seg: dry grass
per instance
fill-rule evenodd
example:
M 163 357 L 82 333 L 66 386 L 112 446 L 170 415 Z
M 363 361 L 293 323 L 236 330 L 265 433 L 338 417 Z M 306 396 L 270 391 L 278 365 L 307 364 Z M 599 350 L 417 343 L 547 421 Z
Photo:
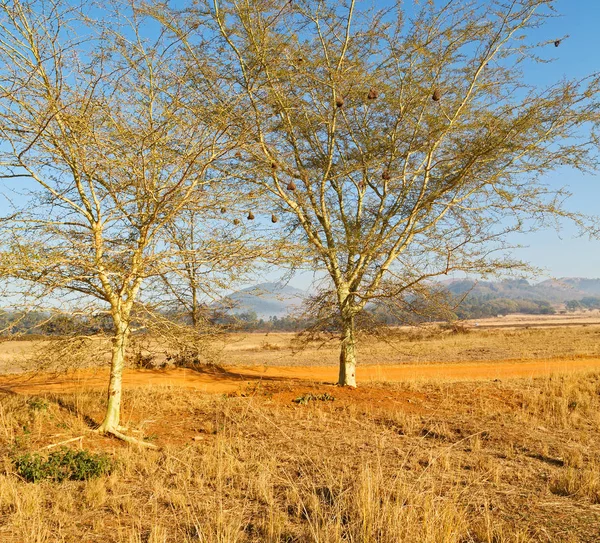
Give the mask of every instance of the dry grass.
M 597 541 L 600 520 L 598 462 L 600 450 L 600 375 L 573 375 L 546 379 L 501 382 L 382 384 L 351 391 L 310 384 L 264 384 L 234 396 L 203 395 L 175 388 L 147 388 L 127 392 L 123 417 L 132 434 L 146 437 L 164 448 L 158 452 L 135 449 L 89 432 L 89 424 L 101 416 L 104 394 L 90 392 L 33 399 L 17 395 L 4 395 L 0 402 L 0 444 L 4 466 L 0 478 L 0 540 L 28 543 L 65 541 L 165 543 L 170 542 L 375 542 L 504 543 Z M 17 478 L 10 458 L 82 434 L 85 449 L 108 451 L 118 463 L 112 475 L 90 481 L 30 484 Z M 335 401 L 296 405 L 291 399 L 308 392 L 333 394 Z
M 436 325 L 392 330 L 384 338 L 362 337 L 359 346 L 360 363 L 379 364 L 498 361 L 503 360 L 538 360 L 543 359 L 600 357 L 600 324 L 581 324 L 581 325 L 544 328 L 470 328 L 468 333 L 457 333 L 451 328 Z M 339 358 L 338 338 L 325 338 L 301 346 L 294 333 L 250 333 L 246 334 L 231 334 L 214 340 L 210 347 L 214 360 L 224 365 L 251 366 L 255 365 L 278 366 L 316 366 L 335 365 Z M 50 368 L 84 367 L 107 364 L 107 341 L 85 342 L 73 349 L 58 342 L 54 345 L 39 341 L 3 341 L 0 345 L 0 373 L 20 371 L 45 364 Z M 142 354 L 158 366 L 165 362 L 165 346 L 146 338 L 142 343 Z M 69 357 L 64 354 L 65 347 L 72 351 Z
M 543 328 L 507 328 L 469 329 L 469 333 L 454 333 L 452 329 L 436 326 L 392 330 L 385 338 L 362 337 L 359 347 L 359 357 L 363 363 L 376 364 L 419 363 L 470 361 L 489 361 L 517 359 L 531 360 L 552 358 L 593 357 L 600 356 L 600 326 L 589 324 L 579 326 Z M 301 348 L 292 333 L 232 335 L 224 346 L 221 359 L 225 365 L 334 365 L 339 357 L 338 346 L 335 337 L 331 341 L 313 342 Z

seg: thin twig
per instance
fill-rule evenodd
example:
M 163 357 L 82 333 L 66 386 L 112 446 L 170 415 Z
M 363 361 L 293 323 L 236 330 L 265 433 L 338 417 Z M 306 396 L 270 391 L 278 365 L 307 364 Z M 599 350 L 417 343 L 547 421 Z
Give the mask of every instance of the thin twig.
M 82 441 L 84 436 L 82 435 L 77 437 L 66 440 L 46 446 L 42 448 L 42 450 L 46 449 L 50 449 L 58 446 L 65 445 L 65 444 L 79 440 Z

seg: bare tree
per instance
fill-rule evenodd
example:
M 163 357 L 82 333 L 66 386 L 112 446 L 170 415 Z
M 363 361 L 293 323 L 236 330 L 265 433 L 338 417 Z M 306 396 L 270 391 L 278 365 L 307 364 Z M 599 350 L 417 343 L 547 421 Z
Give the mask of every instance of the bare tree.
M 562 37 L 550 36 L 542 43 L 535 43 L 531 33 L 555 14 L 551 0 L 498 0 L 415 4 L 407 14 L 401 1 L 384 11 L 361 11 L 354 0 L 289 2 L 285 0 L 246 1 L 206 0 L 183 12 L 181 29 L 215 34 L 213 58 L 222 78 L 232 82 L 234 108 L 254 141 L 244 147 L 243 159 L 230 162 L 239 177 L 257 184 L 286 217 L 285 223 L 317 267 L 330 276 L 341 337 L 339 385 L 355 386 L 356 342 L 355 319 L 369 301 L 402 295 L 425 281 L 458 270 L 483 276 L 523 267 L 510 256 L 509 234 L 528 231 L 560 217 L 582 220 L 562 207 L 567 191 L 544 184 L 545 175 L 564 166 L 585 170 L 595 169 L 597 146 L 590 127 L 598 122 L 598 74 L 581 79 L 564 79 L 544 87 L 529 83 L 526 70 L 556 51 Z
M 235 285 L 245 281 L 250 281 L 256 270 L 257 262 L 265 257 L 267 231 L 261 227 L 244 227 L 241 219 L 248 204 L 247 199 L 241 198 L 242 206 L 239 206 L 239 192 L 236 198 L 238 202 L 230 202 L 228 207 L 226 197 L 219 198 L 220 213 L 229 215 L 229 220 L 237 222 L 234 229 L 223 229 L 221 224 L 213 224 L 210 230 L 203 219 L 202 207 L 197 206 L 178 215 L 177 221 L 166 225 L 165 240 L 173 249 L 172 253 L 173 257 L 166 262 L 155 290 L 167 304 L 186 317 L 194 328 L 202 327 L 207 304 L 220 301 Z
M 55 305 L 75 299 L 79 304 L 107 310 L 113 322 L 110 377 L 107 412 L 99 431 L 127 439 L 120 426 L 121 386 L 125 355 L 130 340 L 132 315 L 144 283 L 165 273 L 165 266 L 176 257 L 188 261 L 194 250 L 169 244 L 167 225 L 176 224 L 179 217 L 202 204 L 203 217 L 195 223 L 199 237 L 202 220 L 212 228 L 219 220 L 223 230 L 236 227 L 220 219 L 217 188 L 223 181 L 212 168 L 213 163 L 229 151 L 234 131 L 225 94 L 232 92 L 212 79 L 210 70 L 194 65 L 196 90 L 203 93 L 202 101 L 188 101 L 190 79 L 179 41 L 154 22 L 150 23 L 133 3 L 109 2 L 93 8 L 94 20 L 67 0 L 12 1 L 0 3 L 0 102 L 1 172 L 5 185 L 17 183 L 22 194 L 12 199 L 17 213 L 3 228 L 1 266 L 4 275 L 44 296 Z
M 223 306 L 227 296 L 235 286 L 250 281 L 255 276 L 258 266 L 265 256 L 268 230 L 261 226 L 256 226 L 244 217 L 250 200 L 238 190 L 230 194 L 225 190 L 208 201 L 204 198 L 177 215 L 176 219 L 164 226 L 164 242 L 171 250 L 169 256 L 161 265 L 161 272 L 146 286 L 142 317 L 146 314 L 145 324 L 154 339 L 162 339 L 159 343 L 170 347 L 169 357 L 179 363 L 195 365 L 203 361 L 213 363 L 219 358 L 218 339 L 230 331 L 231 327 L 224 324 L 221 313 L 231 308 Z M 234 228 L 223 228 L 222 221 L 213 221 L 208 225 L 205 217 L 214 214 L 214 207 L 218 207 L 217 214 L 227 218 Z

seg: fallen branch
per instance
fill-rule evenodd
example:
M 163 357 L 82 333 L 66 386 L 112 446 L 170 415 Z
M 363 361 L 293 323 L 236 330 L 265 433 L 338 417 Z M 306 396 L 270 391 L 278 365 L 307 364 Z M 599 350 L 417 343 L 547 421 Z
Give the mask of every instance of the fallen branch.
M 79 440 L 82 441 L 84 436 L 83 435 L 60 442 L 49 445 L 42 448 L 42 450 L 46 449 L 50 449 L 58 446 L 65 445 L 65 444 Z

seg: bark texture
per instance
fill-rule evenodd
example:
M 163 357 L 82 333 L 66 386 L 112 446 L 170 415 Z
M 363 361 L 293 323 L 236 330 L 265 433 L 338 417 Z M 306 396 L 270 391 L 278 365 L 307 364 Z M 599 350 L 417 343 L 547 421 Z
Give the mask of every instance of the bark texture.
M 125 360 L 125 354 L 129 338 L 129 326 L 118 323 L 113 341 L 111 356 L 111 365 L 110 378 L 108 390 L 108 403 L 105 418 L 99 428 L 100 433 L 113 433 L 119 429 L 122 393 L 122 376 Z
M 354 318 L 343 318 L 343 330 L 341 340 L 341 345 L 339 371 L 338 385 L 343 386 L 356 387 L 356 349 L 354 325 Z

